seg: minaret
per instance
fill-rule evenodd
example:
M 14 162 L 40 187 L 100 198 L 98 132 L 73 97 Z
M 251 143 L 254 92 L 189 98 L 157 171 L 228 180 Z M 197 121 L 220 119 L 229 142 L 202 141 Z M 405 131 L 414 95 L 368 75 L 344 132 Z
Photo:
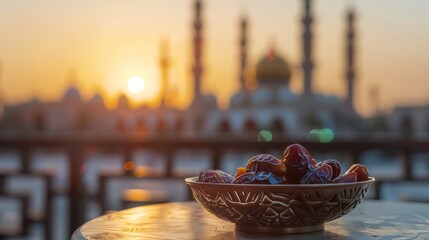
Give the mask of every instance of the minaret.
M 354 31 L 354 20 L 355 16 L 354 11 L 353 9 L 349 9 L 347 13 L 347 25 L 346 36 L 347 40 L 346 49 L 346 61 L 347 65 L 346 70 L 346 76 L 347 92 L 346 101 L 349 106 L 353 107 L 354 105 L 354 89 L 355 73 L 355 69 L 354 52 L 355 54 L 354 45 L 355 34 Z
M 1 92 L 2 90 L 1 86 L 2 82 L 1 83 L 2 78 L 1 80 L 2 74 L 2 68 L 1 68 L 2 66 L 0 62 L 0 117 L 2 116 L 3 112 L 4 109 L 2 96 Z
M 247 68 L 247 18 L 243 16 L 240 22 L 240 36 L 239 45 L 240 43 L 239 50 L 239 59 L 240 65 L 239 76 L 241 91 L 245 91 L 246 89 L 246 82 L 247 76 L 246 72 Z
M 203 68 L 202 67 L 202 21 L 201 16 L 202 4 L 200 0 L 196 0 L 194 5 L 195 9 L 195 15 L 193 27 L 194 29 L 193 49 L 194 57 L 193 71 L 194 79 L 194 102 L 198 101 L 201 96 L 201 85 Z
M 312 52 L 312 36 L 311 27 L 313 19 L 311 15 L 311 0 L 304 0 L 304 15 L 302 19 L 302 22 L 304 26 L 303 39 L 303 60 L 302 64 L 304 80 L 304 94 L 312 94 L 312 71 L 313 67 Z
M 169 58 L 169 52 L 167 40 L 163 40 L 161 43 L 160 48 L 160 71 L 161 87 L 160 94 L 161 100 L 160 107 L 166 107 L 167 101 L 168 82 L 168 78 Z

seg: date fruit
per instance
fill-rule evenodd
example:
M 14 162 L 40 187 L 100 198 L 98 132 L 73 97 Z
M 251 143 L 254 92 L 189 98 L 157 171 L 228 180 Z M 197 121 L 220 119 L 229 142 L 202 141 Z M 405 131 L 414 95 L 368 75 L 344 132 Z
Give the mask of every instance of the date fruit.
M 332 181 L 333 171 L 331 166 L 325 163 L 322 163 L 321 165 L 308 171 L 301 180 L 300 183 L 303 184 L 322 184 L 331 183 Z
M 320 162 L 315 166 L 320 166 L 324 164 L 328 164 L 332 168 L 333 174 L 332 178 L 334 179 L 338 177 L 341 173 L 341 167 L 340 162 L 334 159 L 329 159 L 322 162 Z
M 350 172 L 342 175 L 333 180 L 333 183 L 350 183 L 357 182 L 357 174 L 354 172 Z
M 283 176 L 285 172 L 285 167 L 281 160 L 280 160 L 273 156 L 268 154 L 259 154 L 249 159 L 246 168 L 249 172 L 271 172 L 277 175 L 278 176 Z
M 200 172 L 198 178 L 199 182 L 214 183 L 254 184 L 316 184 L 339 183 L 350 183 L 364 181 L 368 180 L 369 176 L 367 167 L 360 164 L 353 164 L 345 173 L 341 175 L 341 166 L 340 162 L 334 159 L 329 159 L 318 163 L 302 145 L 298 144 L 291 144 L 284 150 L 281 160 L 269 154 L 259 154 L 249 159 L 245 167 L 238 167 L 234 176 L 218 170 L 207 169 Z
M 285 176 L 289 184 L 290 183 L 299 183 L 301 179 L 309 170 L 314 168 L 314 164 L 315 162 L 308 151 L 302 146 L 298 144 L 292 144 L 286 148 L 283 154 L 283 163 L 285 166 Z
M 234 178 L 236 178 L 246 173 L 247 173 L 247 169 L 243 167 L 238 167 L 234 176 Z
M 355 172 L 357 175 L 357 181 L 364 181 L 368 180 L 369 173 L 368 172 L 368 168 L 367 170 L 366 166 L 359 164 L 353 164 L 346 172 L 346 173 Z
M 281 177 L 279 177 L 273 173 L 271 172 L 249 172 L 244 174 L 243 174 L 236 178 L 232 183 L 235 184 L 280 184 L 283 182 Z
M 219 170 L 205 169 L 207 170 L 202 170 L 199 175 L 199 182 L 214 183 L 230 183 L 234 180 L 233 176 Z

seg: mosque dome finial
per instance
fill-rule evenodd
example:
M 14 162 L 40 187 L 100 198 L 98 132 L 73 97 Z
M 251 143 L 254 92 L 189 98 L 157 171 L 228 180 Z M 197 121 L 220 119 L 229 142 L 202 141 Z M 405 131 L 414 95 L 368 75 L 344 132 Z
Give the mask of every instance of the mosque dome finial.
M 256 77 L 259 83 L 259 86 L 281 86 L 288 85 L 291 75 L 291 70 L 289 64 L 281 57 L 279 55 L 273 47 L 271 47 L 268 52 L 267 55 L 262 58 L 258 63 L 256 69 Z

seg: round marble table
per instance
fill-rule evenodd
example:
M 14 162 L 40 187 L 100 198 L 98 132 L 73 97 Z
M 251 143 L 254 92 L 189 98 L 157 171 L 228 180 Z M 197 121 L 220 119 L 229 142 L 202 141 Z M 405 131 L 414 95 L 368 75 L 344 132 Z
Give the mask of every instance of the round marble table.
M 285 235 L 279 234 L 268 235 L 264 234 L 245 233 L 236 231 L 233 224 L 223 221 L 208 213 L 195 202 L 184 202 L 182 203 L 173 203 L 159 204 L 133 208 L 108 214 L 89 221 L 74 232 L 71 240 L 92 239 L 212 239 L 285 239 Z M 386 202 L 365 200 L 356 210 L 339 219 L 326 224 L 325 231 L 305 234 L 294 234 L 292 239 L 384 239 L 429 239 L 429 204 Z

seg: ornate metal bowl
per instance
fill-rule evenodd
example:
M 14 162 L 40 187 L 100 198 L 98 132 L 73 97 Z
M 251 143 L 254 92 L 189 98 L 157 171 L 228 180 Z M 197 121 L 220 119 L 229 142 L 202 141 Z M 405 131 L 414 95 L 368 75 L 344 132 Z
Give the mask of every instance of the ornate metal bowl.
M 350 212 L 358 206 L 364 198 L 370 185 L 376 180 L 372 177 L 366 181 L 353 183 L 327 184 L 287 184 L 277 185 L 255 184 L 223 184 L 198 182 L 198 177 L 192 177 L 184 180 L 191 188 L 195 199 L 209 212 L 222 219 L 236 224 L 236 229 L 240 231 L 272 233 L 299 233 L 319 231 L 324 230 L 324 223 L 340 218 Z

